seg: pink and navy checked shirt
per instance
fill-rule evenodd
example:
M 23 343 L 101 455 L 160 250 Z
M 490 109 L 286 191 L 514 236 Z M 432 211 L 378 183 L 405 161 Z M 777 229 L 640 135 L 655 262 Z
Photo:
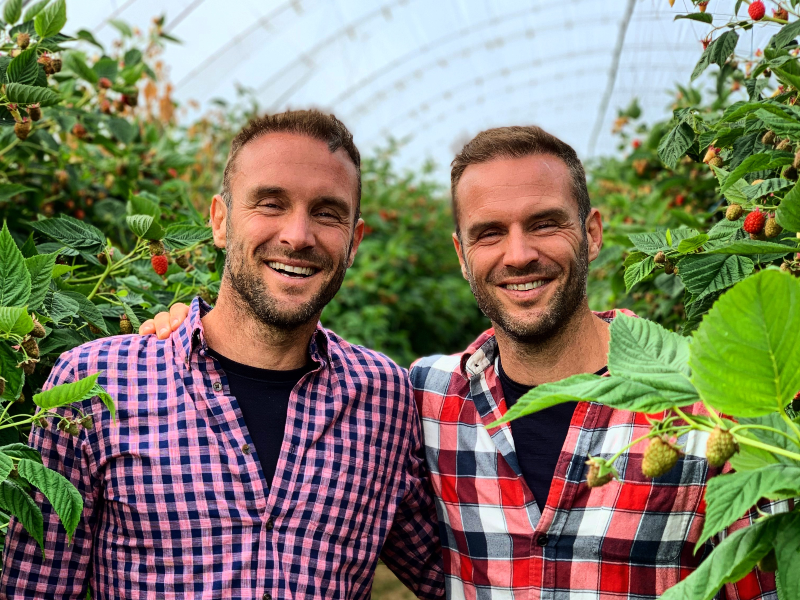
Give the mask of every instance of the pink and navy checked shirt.
M 643 600 L 655 598 L 688 575 L 712 549 L 711 543 L 694 554 L 695 543 L 702 531 L 705 508 L 703 496 L 707 479 L 718 472 L 703 459 L 707 434 L 694 432 L 680 438 L 685 455 L 667 475 L 650 480 L 640 472 L 645 444 L 635 446 L 614 463 L 623 479 L 592 490 L 586 485 L 588 455 L 609 458 L 632 440 L 651 429 L 645 415 L 612 409 L 597 403 L 580 402 L 575 410 L 544 508 L 541 513 L 521 473 L 509 424 L 489 429 L 485 426 L 502 417 L 507 410 L 497 371 L 498 349 L 493 329 L 480 336 L 463 354 L 423 358 L 411 368 L 411 378 L 423 423 L 424 444 L 437 504 L 448 598 L 454 600 L 593 600 Z M 776 599 L 774 576 L 753 572 L 736 585 L 726 585 L 723 594 L 731 600 Z M 785 501 L 761 507 L 768 512 L 789 510 Z M 747 525 L 753 517 L 751 513 L 731 527 L 731 531 Z M 595 313 L 610 322 L 615 312 Z M 696 405 L 688 410 L 693 414 L 703 409 Z
M 207 353 L 200 318 L 208 308 L 194 300 L 187 320 L 164 342 L 152 336 L 116 336 L 85 344 L 61 356 L 48 382 L 49 387 L 100 371 L 99 381 L 117 401 L 117 425 L 96 397 L 81 407 L 96 414 L 94 430 L 72 437 L 55 428 L 34 428 L 29 442 L 41 451 L 44 464 L 58 470 L 76 486 L 84 498 L 84 511 L 71 545 L 48 503 L 44 507 L 44 531 L 47 560 L 14 518 L 9 525 L 0 588 L 0 598 L 84 599 L 89 585 L 96 599 L 368 599 L 379 555 L 420 598 L 442 598 L 444 593 L 435 510 L 423 457 L 419 420 L 406 372 L 380 354 L 346 342 L 319 326 L 308 348 L 316 368 L 304 376 L 291 395 L 282 448 L 274 480 L 266 482 L 237 402 L 229 393 L 226 376 Z M 269 427 L 284 427 L 284 423 L 264 423 Z

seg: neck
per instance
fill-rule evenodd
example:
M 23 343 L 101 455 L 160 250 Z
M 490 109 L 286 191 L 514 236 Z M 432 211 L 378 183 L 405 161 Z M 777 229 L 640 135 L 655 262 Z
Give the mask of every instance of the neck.
M 504 371 L 509 378 L 523 385 L 536 385 L 557 381 L 576 374 L 596 372 L 606 365 L 610 335 L 608 323 L 593 315 L 586 302 L 563 327 L 559 328 L 557 334 L 547 340 L 530 343 L 521 342 L 507 335 L 502 329 L 495 327 L 496 337 Z
M 283 330 L 268 325 L 257 319 L 247 307 L 241 297 L 231 288 L 227 278 L 223 278 L 217 302 L 214 308 L 201 319 L 207 344 L 211 349 L 236 362 L 259 368 L 273 370 L 289 370 L 301 368 L 307 363 L 309 342 L 316 328 L 317 318 L 293 330 Z

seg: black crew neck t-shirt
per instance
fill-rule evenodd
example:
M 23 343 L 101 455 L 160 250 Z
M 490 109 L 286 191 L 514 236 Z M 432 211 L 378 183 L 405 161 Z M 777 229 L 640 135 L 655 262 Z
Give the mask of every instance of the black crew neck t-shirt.
M 230 393 L 236 398 L 266 479 L 267 486 L 271 488 L 279 457 L 285 431 L 288 406 L 291 392 L 303 376 L 314 368 L 312 362 L 299 369 L 283 371 L 263 369 L 242 364 L 229 359 L 209 349 L 209 354 L 219 362 L 227 377 Z
M 538 412 L 513 420 L 510 424 L 517 457 L 523 477 L 531 490 L 540 511 L 544 510 L 557 463 L 563 447 L 577 402 L 568 402 L 550 407 Z M 521 397 L 535 386 L 526 386 L 510 379 L 504 372 L 498 356 L 497 370 L 505 398 L 507 408 L 510 409 Z M 595 374 L 602 375 L 608 369 L 604 367 Z

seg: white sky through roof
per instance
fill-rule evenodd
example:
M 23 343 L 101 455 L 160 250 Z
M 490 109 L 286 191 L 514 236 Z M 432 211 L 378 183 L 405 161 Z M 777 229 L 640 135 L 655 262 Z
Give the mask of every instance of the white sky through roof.
M 119 35 L 108 21 L 115 18 L 146 30 L 153 16 L 165 14 L 168 32 L 183 41 L 182 45 L 168 44 L 164 57 L 178 101 L 195 100 L 204 105 L 214 98 L 235 99 L 237 84 L 252 88 L 264 110 L 315 106 L 333 111 L 353 132 L 362 153 L 384 143 L 388 135 L 409 139 L 400 152 L 400 164 L 414 168 L 429 156 L 441 167 L 436 174 L 445 181 L 454 149 L 484 128 L 514 124 L 538 124 L 574 146 L 582 158 L 614 153 L 616 144 L 610 133 L 616 110 L 637 97 L 648 121 L 668 116 L 671 90 L 676 83 L 685 84 L 702 51 L 699 40 L 711 29 L 707 24 L 673 19 L 676 14 L 693 12 L 688 0 L 677 0 L 673 9 L 666 0 L 337 0 L 68 0 L 67 34 L 86 27 L 106 44 Z M 741 37 L 736 53 L 745 57 L 764 44 L 775 29 L 761 26 Z M 733 13 L 734 0 L 710 0 L 709 9 L 719 26 Z M 610 90 L 606 111 L 602 111 L 603 95 Z M 597 126 L 599 134 L 592 149 L 592 134 Z M 739 14 L 746 17 L 746 5 Z

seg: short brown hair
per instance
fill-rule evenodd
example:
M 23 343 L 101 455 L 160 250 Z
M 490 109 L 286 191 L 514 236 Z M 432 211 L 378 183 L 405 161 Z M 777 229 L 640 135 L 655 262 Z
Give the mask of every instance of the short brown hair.
M 303 135 L 325 142 L 332 154 L 340 148 L 344 149 L 355 166 L 358 179 L 356 217 L 360 217 L 361 183 L 361 165 L 360 154 L 354 143 L 352 134 L 341 121 L 332 114 L 327 114 L 315 109 L 309 110 L 293 110 L 271 115 L 266 115 L 252 119 L 233 139 L 223 175 L 222 196 L 229 207 L 232 201 L 231 188 L 231 179 L 235 170 L 235 159 L 241 149 L 250 142 L 265 134 L 281 132 Z
M 574 149 L 564 142 L 537 126 L 511 126 L 485 130 L 469 141 L 451 163 L 451 195 L 453 217 L 455 221 L 456 233 L 460 235 L 456 202 L 456 188 L 465 170 L 469 165 L 483 163 L 499 158 L 520 158 L 533 155 L 552 155 L 562 160 L 569 169 L 573 195 L 578 204 L 581 222 L 585 222 L 591 209 L 584 168 Z

